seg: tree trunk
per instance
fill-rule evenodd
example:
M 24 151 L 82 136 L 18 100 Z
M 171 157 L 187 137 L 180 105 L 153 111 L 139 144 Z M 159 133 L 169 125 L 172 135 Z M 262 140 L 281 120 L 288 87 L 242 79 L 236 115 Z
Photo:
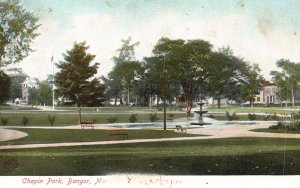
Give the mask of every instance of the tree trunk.
M 152 108 L 152 95 L 150 95 L 149 106 L 151 110 Z
M 122 97 L 120 97 L 120 105 L 123 106 L 124 105 L 123 102 Z
M 81 124 L 82 120 L 81 119 L 81 108 L 82 107 L 78 106 L 78 124 Z
M 295 106 L 295 101 L 294 90 L 292 88 L 291 93 L 292 107 L 293 109 Z
M 189 118 L 191 114 L 192 105 L 192 102 L 190 97 L 186 95 L 185 97 L 186 109 L 186 114 Z
M 130 92 L 128 87 L 127 92 L 128 90 L 127 95 L 127 106 L 129 106 L 130 100 Z
M 221 107 L 221 98 L 219 96 L 217 100 L 218 102 L 218 109 L 222 108 Z
M 117 105 L 117 101 L 118 97 L 116 95 L 115 98 L 114 105 L 116 106 Z

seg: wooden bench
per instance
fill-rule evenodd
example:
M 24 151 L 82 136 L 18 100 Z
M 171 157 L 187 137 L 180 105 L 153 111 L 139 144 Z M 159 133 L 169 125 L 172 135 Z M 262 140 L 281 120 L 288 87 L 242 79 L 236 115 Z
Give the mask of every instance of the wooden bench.
M 90 121 L 86 121 L 84 122 L 80 122 L 81 129 L 84 129 L 84 127 L 89 127 L 93 129 L 94 128 L 93 124 L 94 123 Z
M 107 131 L 109 131 L 109 136 L 112 136 L 123 135 L 123 139 L 124 139 L 126 135 L 128 140 L 128 134 L 126 130 L 124 129 L 111 129 Z
M 184 128 L 180 125 L 176 125 L 176 127 L 177 131 L 186 132 L 186 128 Z

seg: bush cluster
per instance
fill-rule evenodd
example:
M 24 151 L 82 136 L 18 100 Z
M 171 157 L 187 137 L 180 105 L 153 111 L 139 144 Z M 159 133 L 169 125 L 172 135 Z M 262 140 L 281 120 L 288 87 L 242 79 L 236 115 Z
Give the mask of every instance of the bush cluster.
M 137 118 L 137 114 L 132 114 L 129 116 L 129 120 L 131 123 L 135 123 L 138 119 Z
M 252 113 L 254 114 L 248 113 L 248 116 L 249 120 L 254 121 L 252 120 L 256 120 L 256 114 Z
M 107 119 L 108 123 L 113 123 L 117 121 L 117 118 L 115 117 L 109 116 Z
M 149 120 L 152 122 L 154 122 L 158 120 L 160 118 L 158 118 L 156 113 L 152 114 L 151 112 L 149 115 Z
M 230 121 L 234 120 L 238 120 L 239 118 L 234 111 L 234 114 L 233 112 L 231 116 L 230 114 L 227 110 L 226 112 L 226 118 Z
M 269 114 L 265 116 L 264 120 L 267 121 L 279 121 L 279 115 L 278 117 L 276 113 L 274 114 Z
M 22 124 L 25 126 L 28 124 L 29 120 L 29 118 L 25 116 L 23 116 L 22 120 Z
M 1 122 L 3 126 L 6 126 L 8 123 L 8 118 L 1 117 Z
M 54 123 L 56 119 L 56 117 L 57 116 L 53 115 L 54 116 L 48 115 L 48 120 L 51 126 L 53 126 Z

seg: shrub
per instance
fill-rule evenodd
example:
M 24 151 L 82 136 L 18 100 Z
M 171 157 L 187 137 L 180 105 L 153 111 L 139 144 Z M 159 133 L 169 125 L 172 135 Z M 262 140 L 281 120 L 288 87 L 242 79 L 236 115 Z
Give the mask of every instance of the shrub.
M 175 116 L 173 115 L 175 114 L 171 113 L 167 115 L 169 116 L 167 117 L 173 118 Z
M 269 126 L 269 129 L 274 130 L 276 130 L 280 128 L 281 127 L 277 125 L 276 125 Z
M 96 123 L 97 121 L 97 119 L 93 119 L 93 121 L 91 122 Z
M 22 123 L 25 127 L 29 121 L 29 118 L 25 116 L 24 115 L 22 119 Z
M 156 113 L 152 114 L 151 112 L 149 115 L 149 119 L 152 123 L 153 122 L 158 120 L 157 115 Z
M 54 123 L 56 119 L 56 117 L 57 116 L 53 115 L 54 116 L 48 115 L 48 120 L 51 126 L 53 126 Z
M 256 114 L 253 114 L 249 113 L 248 116 L 249 120 L 254 121 L 252 120 L 256 120 Z
M 129 120 L 131 123 L 135 123 L 137 120 L 137 114 L 131 114 L 129 118 Z
M 6 126 L 8 123 L 8 118 L 5 118 L 1 117 L 1 122 L 3 126 Z
M 300 129 L 296 127 L 297 126 L 291 125 L 287 127 L 287 130 L 290 131 L 296 131 Z
M 169 120 L 173 120 L 174 118 L 174 114 L 170 113 L 171 114 L 167 114 L 166 119 Z
M 230 122 L 232 119 L 232 117 L 231 117 L 229 112 L 227 110 L 226 112 L 226 117 Z
M 276 112 L 273 116 L 272 114 L 266 116 L 265 119 L 267 121 L 279 121 L 279 118 L 276 114 Z
M 232 120 L 238 120 L 239 118 L 236 114 L 235 112 L 234 112 L 231 117 Z
M 212 114 L 208 115 L 208 117 L 214 119 L 216 117 Z
M 109 116 L 107 119 L 107 120 L 109 123 L 113 123 L 117 121 L 117 118 L 115 117 Z
M 276 130 L 284 128 L 285 124 L 284 126 L 283 122 L 278 122 L 277 125 L 275 125 L 269 126 L 269 129 Z

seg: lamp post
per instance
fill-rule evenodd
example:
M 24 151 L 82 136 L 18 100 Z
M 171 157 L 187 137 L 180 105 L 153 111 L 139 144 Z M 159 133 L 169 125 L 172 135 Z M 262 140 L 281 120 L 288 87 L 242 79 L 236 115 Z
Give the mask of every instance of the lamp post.
M 163 69 L 163 75 L 164 79 L 163 83 L 164 81 L 163 86 L 163 112 L 164 110 L 163 114 L 164 113 L 163 117 L 164 123 L 164 130 L 166 130 L 166 72 L 165 57 L 165 53 L 163 53 L 164 60 Z

